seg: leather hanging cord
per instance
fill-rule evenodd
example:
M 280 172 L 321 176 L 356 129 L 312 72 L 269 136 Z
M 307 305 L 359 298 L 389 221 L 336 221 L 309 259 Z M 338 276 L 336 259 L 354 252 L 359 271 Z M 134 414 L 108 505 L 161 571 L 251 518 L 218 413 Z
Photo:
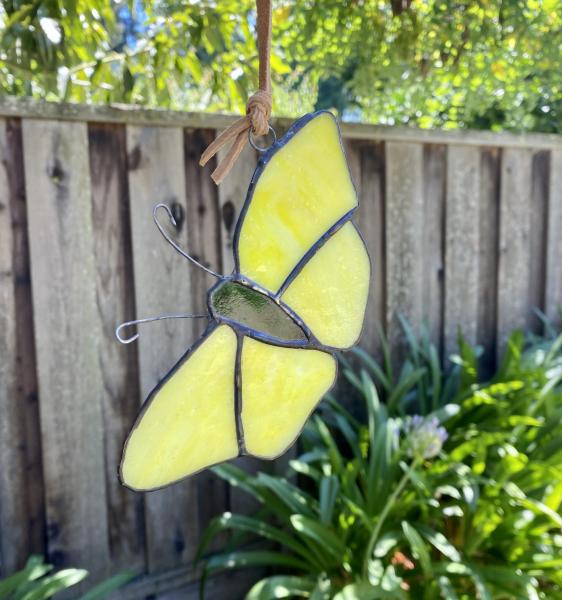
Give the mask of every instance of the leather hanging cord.
M 259 89 L 248 99 L 246 109 L 246 116 L 239 119 L 219 135 L 207 148 L 202 154 L 199 165 L 203 166 L 222 148 L 230 142 L 232 144 L 227 154 L 210 176 L 218 186 L 230 171 L 248 140 L 249 130 L 257 136 L 266 135 L 269 131 L 269 119 L 271 114 L 272 104 L 270 73 L 270 60 L 272 13 L 272 7 L 271 0 L 256 0 L 257 16 L 256 24 L 259 66 Z

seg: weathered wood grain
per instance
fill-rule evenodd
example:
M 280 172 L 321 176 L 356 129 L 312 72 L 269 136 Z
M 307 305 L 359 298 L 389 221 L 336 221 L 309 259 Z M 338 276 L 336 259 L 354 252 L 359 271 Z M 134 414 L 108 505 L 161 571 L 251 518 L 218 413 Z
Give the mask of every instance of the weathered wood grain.
M 548 229 L 547 236 L 545 313 L 555 326 L 562 326 L 562 149 L 551 151 L 548 186 Z
M 532 223 L 532 152 L 528 150 L 514 149 L 507 149 L 503 151 L 502 159 L 500 193 L 500 241 L 498 275 L 498 351 L 502 352 L 508 335 L 513 329 L 526 327 L 532 312 L 529 303 L 529 291 L 532 279 L 530 255 Z
M 217 163 L 214 159 L 203 168 L 199 166 L 200 155 L 216 136 L 214 130 L 185 130 L 183 138 L 187 207 L 187 224 L 190 253 L 203 264 L 217 272 L 222 274 L 222 253 L 220 231 L 220 213 L 218 201 L 218 189 L 210 176 Z M 204 471 L 195 477 L 197 486 L 199 519 L 198 526 L 201 535 L 212 518 L 229 509 L 229 493 L 227 483 L 209 471 Z M 207 313 L 207 292 L 216 280 L 200 269 L 190 266 L 190 277 L 192 293 L 192 303 L 188 310 L 200 314 Z M 193 320 L 194 334 L 200 335 L 207 323 L 201 320 Z M 211 549 L 216 549 L 225 543 L 227 536 L 222 534 L 215 539 Z
M 408 320 L 414 330 L 418 331 L 423 319 L 423 239 L 424 217 L 423 178 L 423 145 L 414 143 L 388 142 L 385 151 L 386 187 L 385 209 L 386 223 L 386 308 L 387 334 L 394 353 L 395 360 L 399 360 L 404 342 L 402 330 L 398 318 L 402 317 Z
M 442 352 L 443 315 L 444 309 L 444 266 L 445 262 L 444 249 L 444 235 L 446 175 L 446 147 L 438 145 L 424 146 L 424 164 L 423 183 L 424 205 L 423 244 L 423 315 L 430 339 L 438 347 L 438 353 Z
M 498 150 L 485 149 L 481 155 L 479 205 L 479 255 L 478 259 L 479 275 L 479 284 L 477 340 L 484 350 L 481 362 L 484 375 L 491 375 L 495 367 L 496 359 L 497 299 L 498 238 L 499 208 L 500 154 Z
M 361 157 L 361 153 L 362 143 L 355 140 L 347 139 L 343 139 L 343 147 L 346 159 L 353 183 L 359 198 L 361 197 L 362 174 Z
M 445 299 L 445 320 L 444 325 L 446 358 L 457 351 L 457 337 L 459 330 L 467 342 L 475 345 L 477 338 L 479 287 L 479 236 L 480 218 L 479 213 L 480 175 L 480 153 L 478 149 L 452 145 L 447 148 L 447 187 L 446 220 Z
M 37 388 L 29 266 L 24 177 L 20 121 L 0 119 L 0 399 L 0 574 L 5 575 L 21 568 L 30 554 L 44 552 L 43 480 L 42 475 Z
M 105 457 L 107 486 L 108 518 L 111 564 L 116 571 L 123 569 L 143 569 L 145 565 L 144 538 L 143 497 L 123 487 L 118 480 L 117 471 L 124 441 L 138 410 L 139 395 L 136 345 L 122 346 L 115 337 L 115 329 L 117 325 L 130 319 L 134 312 L 134 294 L 129 216 L 125 129 L 114 125 L 92 124 L 88 127 L 90 170 L 92 185 L 92 214 L 94 237 L 94 254 L 96 270 L 96 304 L 102 327 L 102 336 L 98 359 L 103 375 L 103 426 L 105 434 Z
M 93 573 L 93 578 L 104 574 L 109 564 L 109 554 L 102 412 L 103 396 L 103 375 L 99 361 L 102 327 L 97 307 L 87 129 L 86 124 L 35 120 L 23 120 L 23 138 L 37 360 L 47 523 L 48 558 L 57 566 L 69 565 L 85 567 Z
M 42 118 L 85 122 L 122 123 L 151 126 L 224 129 L 233 123 L 241 115 L 214 113 L 173 111 L 164 109 L 149 109 L 136 105 L 127 105 L 116 103 L 109 105 L 83 105 L 72 103 L 49 102 L 30 98 L 4 96 L 0 101 L 0 115 L 18 117 Z M 429 144 L 460 144 L 481 147 L 511 147 L 545 149 L 560 149 L 562 144 L 559 135 L 532 133 L 518 133 L 463 130 L 417 129 L 413 127 L 384 126 L 361 123 L 343 123 L 341 127 L 343 135 L 350 138 L 383 141 L 413 142 Z M 273 118 L 272 123 L 278 133 L 290 126 L 294 120 L 289 118 Z
M 168 230 L 177 243 L 186 248 L 188 244 L 186 217 L 187 211 L 183 153 L 183 134 L 182 129 L 150 127 L 127 127 L 127 136 L 129 196 L 137 318 L 166 314 L 188 312 L 192 303 L 190 271 L 193 267 L 164 241 L 153 222 L 152 211 L 155 204 L 163 202 L 171 206 L 178 226 L 174 232 L 171 225 Z M 147 558 L 149 571 L 174 567 L 191 559 L 196 549 L 198 528 L 197 491 L 195 480 L 191 478 L 163 490 L 152 492 L 145 497 Z M 143 400 L 172 367 L 194 340 L 193 326 L 190 320 L 178 319 L 147 325 L 142 329 L 138 343 L 140 391 Z M 167 227 L 168 218 L 162 209 L 158 216 Z
M 359 207 L 356 219 L 360 232 L 366 244 L 371 263 L 371 278 L 367 308 L 363 332 L 360 343 L 362 347 L 375 356 L 380 354 L 379 332 L 386 329 L 385 296 L 385 250 L 384 237 L 385 218 L 384 195 L 384 148 L 382 144 L 362 143 L 359 149 L 360 154 L 359 173 Z

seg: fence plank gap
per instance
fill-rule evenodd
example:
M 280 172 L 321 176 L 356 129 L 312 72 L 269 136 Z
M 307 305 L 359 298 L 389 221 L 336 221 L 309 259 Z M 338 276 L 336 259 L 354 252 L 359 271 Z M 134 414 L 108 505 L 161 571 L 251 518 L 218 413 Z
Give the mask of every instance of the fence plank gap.
M 113 569 L 145 569 L 144 538 L 143 497 L 123 487 L 118 480 L 117 471 L 125 438 L 138 410 L 139 397 L 136 346 L 122 346 L 115 338 L 115 327 L 134 316 L 134 291 L 129 217 L 125 129 L 120 126 L 101 124 L 89 124 L 90 169 L 92 184 L 92 215 L 94 230 L 94 248 L 96 271 L 97 308 L 102 326 L 102 343 L 98 360 L 102 368 L 104 389 L 103 400 L 103 418 L 105 435 L 105 456 L 108 502 L 108 521 L 111 558 Z
M 438 145 L 430 145 L 424 147 L 424 186 L 423 259 L 423 316 L 428 329 L 429 339 L 436 345 L 440 356 L 443 352 L 444 288 L 445 204 L 446 183 L 447 175 L 447 164 L 446 147 Z
M 527 301 L 531 310 L 527 316 L 526 329 L 538 333 L 543 332 L 543 322 L 536 310 L 544 312 L 545 304 L 547 260 L 548 202 L 549 182 L 549 151 L 540 151 L 533 154 L 532 161 L 532 174 L 530 206 L 531 212 L 531 227 L 529 256 L 530 264 L 530 283 Z
M 0 442 L 0 573 L 4 576 L 22 567 L 31 553 L 44 553 L 44 529 L 43 482 L 35 352 L 33 332 L 33 318 L 29 266 L 29 253 L 21 131 L 21 121 L 14 119 L 0 119 L 0 357 L 0 412 L 1 416 Z
M 153 222 L 152 211 L 156 203 L 163 202 L 172 207 L 178 226 L 175 230 L 170 226 L 168 230 L 178 244 L 184 248 L 188 247 L 187 208 L 183 152 L 183 132 L 180 128 L 138 127 L 127 127 L 128 175 L 136 307 L 138 318 L 187 311 L 193 302 L 189 272 L 193 267 L 164 241 Z M 149 571 L 175 567 L 190 560 L 196 551 L 198 527 L 197 492 L 195 480 L 191 478 L 168 488 L 147 494 L 145 499 L 146 513 L 147 557 Z M 140 390 L 142 402 L 194 341 L 193 324 L 187 319 L 177 319 L 144 326 L 138 342 Z M 167 215 L 162 210 L 160 216 L 166 224 Z
M 37 354 L 44 475 L 46 492 L 47 538 L 49 559 L 56 565 L 88 566 L 93 578 L 104 575 L 109 564 L 109 554 L 102 415 L 103 375 L 98 359 L 102 340 L 102 325 L 96 307 L 95 270 L 87 128 L 84 123 L 23 120 L 23 138 L 34 313 L 39 317 L 35 321 L 35 339 Z
M 478 273 L 479 285 L 478 308 L 477 341 L 483 348 L 481 363 L 484 375 L 491 375 L 495 369 L 496 359 L 497 303 L 497 276 L 499 241 L 498 236 L 500 195 L 500 152 L 496 149 L 484 149 L 481 155 L 479 205 L 479 244 Z
M 457 337 L 459 329 L 467 343 L 475 344 L 477 339 L 479 284 L 479 234 L 480 154 L 477 148 L 449 146 L 447 153 L 447 194 L 446 217 L 445 308 L 445 358 L 458 351 Z

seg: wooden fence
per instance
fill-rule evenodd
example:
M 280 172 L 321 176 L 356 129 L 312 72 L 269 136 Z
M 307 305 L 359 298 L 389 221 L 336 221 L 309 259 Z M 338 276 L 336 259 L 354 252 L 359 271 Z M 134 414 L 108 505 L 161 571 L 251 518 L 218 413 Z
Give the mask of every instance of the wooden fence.
M 199 333 L 200 324 L 184 321 L 146 326 L 137 345 L 122 346 L 115 341 L 114 326 L 124 320 L 174 311 L 202 311 L 209 279 L 177 256 L 163 242 L 152 224 L 151 209 L 156 202 L 172 203 L 179 221 L 175 239 L 207 264 L 224 273 L 232 269 L 232 230 L 257 158 L 249 150 L 218 190 L 197 162 L 203 148 L 232 117 L 112 107 L 94 108 L 4 99 L 0 101 L 0 539 L 1 573 L 11 573 L 31 552 L 45 553 L 54 564 L 86 567 L 96 578 L 128 568 L 144 574 L 118 598 L 195 598 L 196 576 L 189 566 L 202 531 L 211 518 L 223 510 L 251 511 L 244 496 L 206 472 L 164 491 L 141 495 L 120 487 L 116 475 L 122 443 L 147 392 Z M 470 341 L 484 345 L 490 363 L 512 327 L 540 328 L 533 306 L 555 319 L 562 294 L 562 143 L 558 136 L 423 131 L 356 125 L 343 126 L 350 166 L 361 198 L 358 221 L 374 263 L 370 302 L 362 346 L 377 352 L 376 325 L 381 325 L 397 348 L 400 343 L 399 312 L 418 327 L 424 320 L 444 355 L 454 351 L 458 326 Z M 249 584 L 244 576 L 214 578 L 212 598 L 233 598 Z M 288 124 L 280 120 L 275 126 L 282 131 Z

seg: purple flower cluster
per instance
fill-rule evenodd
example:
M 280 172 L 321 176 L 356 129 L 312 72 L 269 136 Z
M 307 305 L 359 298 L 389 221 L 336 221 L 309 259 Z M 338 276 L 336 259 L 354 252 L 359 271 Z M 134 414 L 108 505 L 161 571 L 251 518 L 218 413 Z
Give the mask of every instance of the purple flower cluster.
M 412 456 L 427 459 L 437 456 L 441 450 L 444 442 L 449 437 L 444 427 L 440 426 L 439 420 L 434 417 L 428 419 L 420 415 L 416 415 L 409 419 L 404 431 L 408 434 L 409 451 Z

